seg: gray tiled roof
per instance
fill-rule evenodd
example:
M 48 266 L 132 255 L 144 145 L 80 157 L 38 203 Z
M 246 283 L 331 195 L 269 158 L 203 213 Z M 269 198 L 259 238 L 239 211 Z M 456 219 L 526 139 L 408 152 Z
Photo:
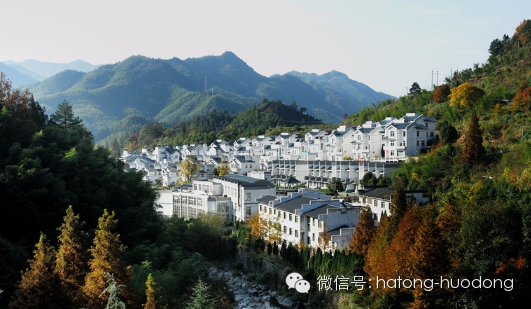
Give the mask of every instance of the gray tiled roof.
M 359 194 L 361 196 L 373 197 L 376 198 L 390 200 L 392 195 L 394 192 L 394 190 L 384 187 L 377 187 L 375 188 L 370 190 Z
M 305 215 L 314 218 L 318 219 L 318 215 L 325 214 L 327 213 L 327 209 L 334 208 L 338 209 L 337 208 L 339 207 L 327 204 L 305 213 L 303 214 Z
M 303 204 L 310 204 L 310 201 L 315 201 L 318 199 L 308 197 L 306 196 L 300 196 L 279 204 L 274 207 L 293 213 L 295 212 L 295 209 L 301 209 Z
M 276 199 L 276 196 L 272 195 L 266 195 L 268 196 L 264 196 L 260 198 L 257 198 L 256 200 L 257 202 L 265 204 L 269 204 L 269 201 L 272 201 Z

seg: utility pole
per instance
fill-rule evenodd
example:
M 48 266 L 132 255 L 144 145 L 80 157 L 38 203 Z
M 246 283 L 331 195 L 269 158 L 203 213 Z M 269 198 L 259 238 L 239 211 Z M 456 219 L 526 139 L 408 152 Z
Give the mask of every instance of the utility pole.
M 208 87 L 207 76 L 205 76 L 204 93 L 205 91 L 205 94 L 208 90 Z

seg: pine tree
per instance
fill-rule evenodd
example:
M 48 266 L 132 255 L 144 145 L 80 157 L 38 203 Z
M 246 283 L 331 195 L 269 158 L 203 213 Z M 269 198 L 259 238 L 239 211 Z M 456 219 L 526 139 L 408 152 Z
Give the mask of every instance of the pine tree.
M 26 308 L 30 309 L 35 308 L 68 308 L 71 304 L 66 295 L 62 292 L 60 279 L 54 271 L 55 250 L 46 241 L 46 236 L 42 234 L 34 252 L 34 259 L 29 261 L 30 267 L 24 272 L 16 290 L 9 305 L 10 309 Z
M 328 250 L 331 239 L 331 233 L 327 230 L 327 226 L 325 222 L 323 222 L 322 226 L 322 230 L 319 236 L 318 243 L 319 247 L 325 252 Z
M 188 304 L 187 309 L 208 309 L 213 308 L 214 304 L 209 291 L 210 287 L 205 284 L 200 278 L 199 280 L 193 289 L 193 294 L 189 303 Z
M 122 255 L 126 248 L 121 243 L 119 234 L 113 233 L 116 227 L 118 220 L 114 220 L 115 213 L 110 214 L 105 210 L 103 216 L 98 219 L 98 228 L 94 240 L 94 244 L 90 251 L 93 257 L 89 262 L 90 271 L 85 278 L 85 284 L 82 289 L 85 295 L 87 307 L 93 309 L 106 307 L 107 301 L 107 296 L 100 297 L 100 294 L 106 289 L 107 285 L 105 277 L 106 273 L 113 274 L 116 281 L 119 285 L 125 286 L 120 292 L 120 297 L 130 303 L 133 301 L 133 296 L 129 289 L 130 285 L 130 276 L 128 268 L 122 263 Z
M 351 236 L 351 240 L 349 246 L 348 245 L 349 250 L 365 256 L 367 253 L 369 246 L 373 240 L 376 232 L 375 220 L 372 212 L 369 207 L 363 207 L 361 210 L 358 221 L 355 227 L 355 233 Z
M 87 241 L 88 237 L 87 233 L 83 231 L 84 222 L 80 222 L 79 214 L 75 216 L 71 205 L 67 210 L 64 218 L 64 222 L 58 230 L 62 233 L 58 237 L 59 248 L 56 256 L 55 267 L 55 271 L 58 275 L 63 285 L 63 289 L 78 307 L 83 304 L 82 300 L 81 289 L 84 283 L 84 279 L 88 270 L 87 264 L 88 260 L 87 251 Z
M 50 116 L 50 121 L 66 129 L 78 126 L 82 124 L 82 121 L 79 117 L 75 116 L 71 105 L 65 100 L 60 104 L 58 105 L 55 113 Z
M 478 117 L 477 113 L 474 111 L 472 111 L 471 116 L 471 120 L 466 133 L 465 138 L 464 147 L 462 152 L 461 160 L 463 164 L 477 165 L 475 164 L 481 163 L 485 154 L 485 149 L 483 146 L 483 139 L 481 130 L 479 126 Z

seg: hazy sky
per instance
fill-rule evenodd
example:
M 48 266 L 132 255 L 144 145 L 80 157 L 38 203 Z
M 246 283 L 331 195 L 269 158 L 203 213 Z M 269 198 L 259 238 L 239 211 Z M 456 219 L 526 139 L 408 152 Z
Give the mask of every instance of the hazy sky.
M 114 1 L 110 0 L 72 1 L 43 0 L 33 1 L 18 0 L 0 2 L 0 61 L 33 59 L 55 62 L 69 62 L 80 58 L 92 64 L 116 63 L 132 55 L 138 55 L 166 59 L 174 57 L 182 59 L 221 54 L 225 51 L 232 51 L 262 75 L 283 74 L 292 70 L 321 74 L 334 70 L 346 73 L 350 78 L 366 84 L 372 88 L 396 96 L 402 96 L 415 80 L 424 88 L 430 88 L 432 75 L 435 84 L 437 68 L 439 72 L 439 85 L 452 70 L 470 68 L 475 63 L 486 63 L 490 41 L 505 34 L 512 36 L 516 27 L 525 19 L 531 19 L 531 1 L 467 1 L 343 0 L 271 0 L 263 1 L 203 0 L 169 1 L 147 0 Z

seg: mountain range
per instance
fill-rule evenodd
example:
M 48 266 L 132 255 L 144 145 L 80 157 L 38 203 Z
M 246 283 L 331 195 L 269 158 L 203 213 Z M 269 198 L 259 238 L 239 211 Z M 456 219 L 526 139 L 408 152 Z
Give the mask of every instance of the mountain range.
M 349 79 L 345 74 L 335 71 L 320 75 L 295 72 L 267 77 L 260 75 L 232 52 L 226 52 L 219 56 L 209 56 L 182 60 L 175 58 L 165 60 L 138 56 L 133 56 L 114 64 L 102 65 L 87 73 L 76 70 L 64 70 L 29 87 L 36 100 L 50 112 L 63 100 L 67 100 L 93 133 L 97 141 L 121 132 L 119 127 L 144 124 L 149 121 L 159 122 L 166 126 L 171 126 L 181 121 L 205 114 L 215 109 L 239 112 L 267 98 L 290 104 L 294 101 L 300 106 L 306 108 L 308 113 L 328 123 L 340 123 L 344 114 L 351 114 L 370 104 L 392 98 L 392 96 L 376 91 L 361 83 Z
M 0 71 L 7 75 L 11 81 L 14 87 L 27 86 L 43 80 L 65 70 L 74 70 L 82 72 L 88 72 L 95 69 L 100 65 L 93 65 L 82 60 L 77 60 L 67 63 L 61 63 L 45 62 L 32 59 L 19 62 L 9 61 L 0 62 Z

